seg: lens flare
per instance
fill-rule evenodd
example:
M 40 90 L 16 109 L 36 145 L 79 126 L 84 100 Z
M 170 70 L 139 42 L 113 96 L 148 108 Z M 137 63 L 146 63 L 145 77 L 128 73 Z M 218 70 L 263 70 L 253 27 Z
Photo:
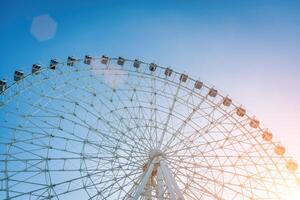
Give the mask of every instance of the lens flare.
M 297 191 L 292 192 L 291 196 L 287 199 L 292 200 L 300 200 L 300 189 Z

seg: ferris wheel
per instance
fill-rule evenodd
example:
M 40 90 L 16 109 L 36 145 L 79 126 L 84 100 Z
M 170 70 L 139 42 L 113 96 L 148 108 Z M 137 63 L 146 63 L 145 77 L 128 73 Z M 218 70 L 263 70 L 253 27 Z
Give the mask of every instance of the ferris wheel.
M 5 80 L 0 81 L 0 199 L 11 200 L 102 200 L 140 199 L 147 200 L 233 200 L 291 199 L 291 194 L 299 191 L 300 180 L 297 176 L 297 163 L 285 154 L 285 148 L 279 143 L 273 141 L 273 135 L 269 130 L 262 127 L 259 120 L 249 115 L 245 108 L 235 103 L 229 96 L 223 95 L 215 88 L 205 84 L 199 79 L 194 79 L 187 74 L 177 72 L 168 67 L 162 67 L 154 63 L 146 63 L 142 61 L 117 58 L 85 56 L 82 60 L 70 56 L 65 63 L 52 59 L 49 66 L 43 67 L 39 64 L 33 64 L 30 74 L 15 70 L 12 85 Z

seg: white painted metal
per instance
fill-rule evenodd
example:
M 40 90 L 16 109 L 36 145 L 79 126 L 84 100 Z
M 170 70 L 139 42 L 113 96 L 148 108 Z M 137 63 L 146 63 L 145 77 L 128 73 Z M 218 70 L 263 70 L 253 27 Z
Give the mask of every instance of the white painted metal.
M 170 176 L 170 175 L 167 170 L 165 166 L 161 161 L 160 163 L 160 167 L 161 167 L 164 179 L 165 179 L 168 190 L 168 194 L 170 195 L 170 199 L 172 200 L 176 200 L 176 192 L 174 186 L 174 184 L 171 177 Z
M 157 178 L 157 196 L 158 200 L 163 200 L 164 189 L 163 184 L 163 176 L 162 171 L 160 167 L 158 167 Z
M 154 162 L 152 159 L 152 161 L 144 174 L 142 179 L 140 183 L 137 188 L 135 195 L 133 196 L 133 200 L 138 200 L 143 192 L 144 192 L 145 187 L 147 183 L 148 182 L 154 167 Z
M 118 58 L 89 58 L 84 65 L 81 59 L 76 60 L 71 68 L 66 62 L 61 63 L 52 61 L 52 68 L 42 68 L 35 74 L 24 74 L 20 80 L 7 86 L 0 96 L 0 178 L 1 184 L 0 199 L 9 200 L 37 200 L 54 199 L 73 200 L 78 197 L 83 200 L 111 200 L 118 199 L 169 200 L 262 199 L 279 200 L 288 199 L 290 191 L 297 188 L 296 174 L 287 170 L 286 165 L 290 159 L 285 155 L 277 155 L 274 151 L 275 143 L 271 140 L 266 141 L 263 137 L 264 128 L 249 125 L 252 119 L 248 114 L 241 115 L 236 111 L 241 107 L 234 102 L 224 105 L 224 100 L 228 95 L 208 95 L 212 88 L 202 83 L 200 88 L 195 82 L 199 81 L 188 76 L 186 80 L 180 82 L 181 73 L 174 72 L 165 76 L 165 68 L 156 65 L 155 71 L 150 71 L 148 63 L 140 62 L 138 67 L 134 67 L 134 60 L 125 59 L 118 65 Z
M 167 176 L 170 180 L 175 190 L 175 192 L 178 198 L 178 200 L 184 200 L 184 197 L 178 186 L 178 185 L 171 172 L 165 161 L 166 160 L 161 160 L 160 163 L 160 165 L 166 174 Z

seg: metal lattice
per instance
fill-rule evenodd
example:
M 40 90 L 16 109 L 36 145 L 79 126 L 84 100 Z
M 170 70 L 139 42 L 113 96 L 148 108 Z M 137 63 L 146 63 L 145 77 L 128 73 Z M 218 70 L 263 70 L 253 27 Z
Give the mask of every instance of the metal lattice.
M 49 67 L 44 68 L 39 65 L 33 65 L 31 74 L 26 75 L 18 70 L 14 75 L 14 84 L 8 86 L 4 80 L 0 82 L 1 95 L 0 104 L 0 178 L 1 182 L 0 199 L 25 200 L 61 199 L 65 200 L 84 199 L 172 199 L 191 200 L 202 199 L 207 200 L 252 199 L 288 199 L 292 191 L 299 190 L 296 176 L 297 164 L 284 154 L 286 148 L 272 141 L 272 134 L 266 129 L 261 128 L 259 120 L 249 116 L 244 108 L 238 106 L 227 96 L 223 96 L 214 88 L 209 87 L 198 80 L 193 79 L 186 74 L 178 73 L 169 68 L 165 68 L 152 63 L 148 64 L 140 61 L 105 57 L 95 58 L 86 55 L 85 59 L 76 59 L 70 56 L 67 61 L 62 63 L 52 60 Z

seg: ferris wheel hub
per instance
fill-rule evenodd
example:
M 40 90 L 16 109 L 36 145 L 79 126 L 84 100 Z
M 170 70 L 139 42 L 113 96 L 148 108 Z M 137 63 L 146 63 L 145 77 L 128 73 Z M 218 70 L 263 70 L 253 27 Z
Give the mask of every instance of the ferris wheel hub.
M 150 160 L 151 160 L 155 158 L 159 159 L 160 161 L 160 159 L 165 157 L 165 155 L 161 150 L 157 149 L 154 149 L 150 151 L 149 156 Z

